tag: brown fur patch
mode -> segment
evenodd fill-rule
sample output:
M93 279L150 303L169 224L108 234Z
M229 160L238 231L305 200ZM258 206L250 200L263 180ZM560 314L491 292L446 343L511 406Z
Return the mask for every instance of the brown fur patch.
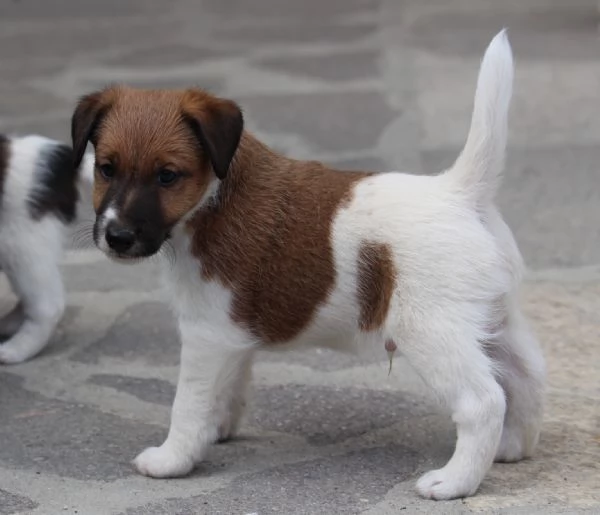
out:
M9 160L10 144L8 138L5 136L0 134L0 198L3 193L5 178Z
M384 323L395 286L396 273L391 249L389 245L380 243L365 242L360 246L358 262L358 297L360 308L359 328L364 331L371 331L379 328Z
M245 132L227 178L223 181L215 203L199 212L187 225L192 235L192 252L200 259L204 278L217 279L234 292L231 318L247 327L265 343L285 342L295 337L309 324L317 309L327 298L335 283L335 273L331 234L332 221L339 207L350 198L354 183L371 174L333 171L316 162L301 162L279 156Z

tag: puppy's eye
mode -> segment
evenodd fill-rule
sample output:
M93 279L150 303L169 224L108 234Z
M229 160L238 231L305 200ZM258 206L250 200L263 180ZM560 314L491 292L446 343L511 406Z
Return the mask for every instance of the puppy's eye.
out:
M158 181L161 186L169 186L173 184L181 175L176 172L170 170L164 169L158 172Z
M113 165L109 163L105 163L98 166L100 173L105 179L109 180L113 178L115 174L115 169Z

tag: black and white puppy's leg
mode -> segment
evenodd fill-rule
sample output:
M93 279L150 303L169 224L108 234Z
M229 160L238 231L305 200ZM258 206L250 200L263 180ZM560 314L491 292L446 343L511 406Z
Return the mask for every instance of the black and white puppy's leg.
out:
M65 305L65 296L61 273L59 266L63 254L67 226L75 220L78 195L90 200L93 176L93 158L86 155L81 170L74 169L71 148L57 141L36 135L8 137L0 135L0 266L7 276L20 303L0 322L0 329L4 336L12 336L0 346L0 363L19 363L36 355L46 346L64 311Z
M18 326L17 330L10 338L0 345L0 363L13 364L22 362L38 354L47 344L63 314L65 306L65 296L59 264L63 253L64 232L63 226L50 217L39 221L21 220L25 225L11 224L9 229L16 232L13 239L8 233L7 227L2 232L3 239L0 250L0 257L5 272L15 293L20 300L20 306L10 313L6 325ZM22 321L18 324L19 310L22 310Z

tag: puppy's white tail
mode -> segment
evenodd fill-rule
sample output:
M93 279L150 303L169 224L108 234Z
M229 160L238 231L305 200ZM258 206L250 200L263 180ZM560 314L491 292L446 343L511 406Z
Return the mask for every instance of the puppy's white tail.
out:
M483 208L492 202L498 188L502 171L503 171L507 138L507 123L514 74L512 53L505 29L493 38L486 51L482 61L479 73L470 128L465 146L453 166L447 173L452 182L471 198L478 208Z

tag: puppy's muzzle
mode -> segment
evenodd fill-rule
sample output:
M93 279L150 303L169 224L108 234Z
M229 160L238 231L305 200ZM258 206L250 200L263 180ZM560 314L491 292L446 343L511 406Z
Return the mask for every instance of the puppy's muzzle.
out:
M131 229L122 225L117 222L112 221L106 226L105 237L106 242L110 249L119 254L125 254L132 248L136 241L136 233Z

